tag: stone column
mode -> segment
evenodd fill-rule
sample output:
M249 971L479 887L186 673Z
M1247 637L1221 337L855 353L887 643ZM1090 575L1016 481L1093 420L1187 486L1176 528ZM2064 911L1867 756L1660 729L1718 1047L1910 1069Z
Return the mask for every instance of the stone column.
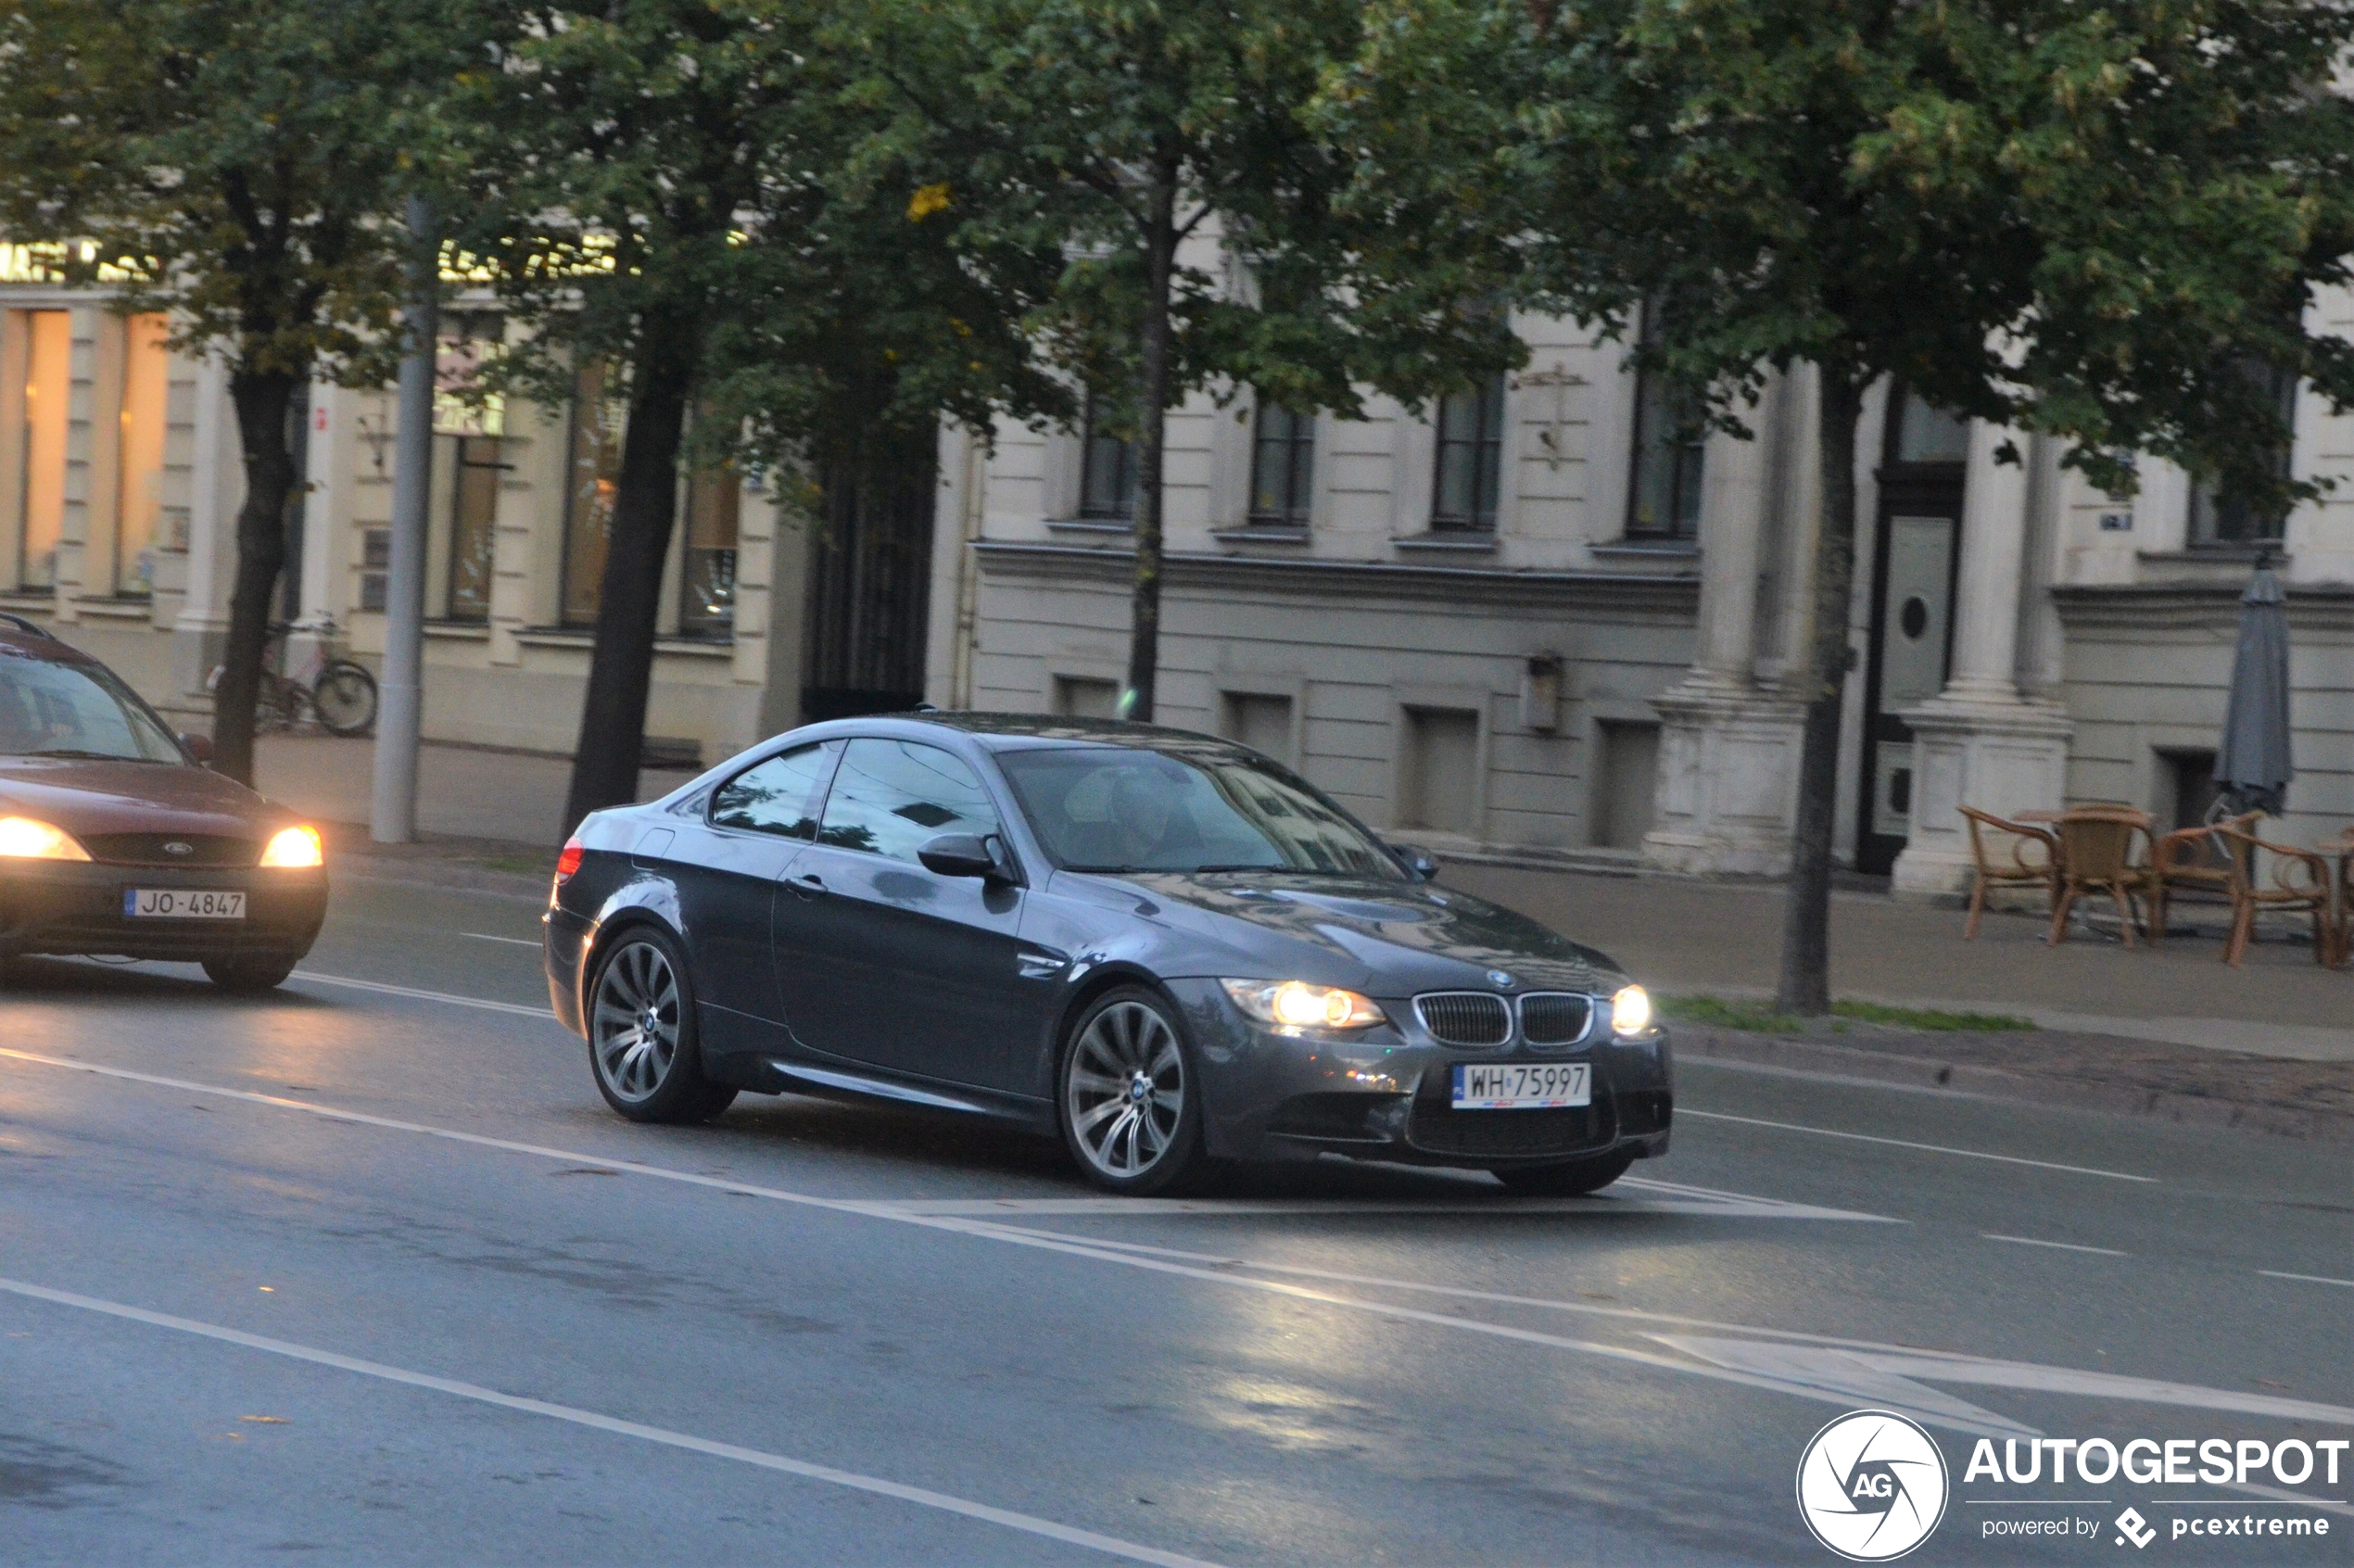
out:
M2030 437L2023 433L1973 421L1966 481L1951 665L1947 685L1935 699L1901 714L1915 733L1913 801L1908 843L1893 867L1892 886L1898 892L1931 896L1967 888L1974 863L1961 804L2007 816L2031 808L2053 809L2062 803L2069 726L2061 709L2022 697L2015 675L2031 497L2028 464L2036 459ZM2020 462L1999 463L1995 454L2006 440L2017 449Z
M1652 700L1663 724L1653 829L1644 840L1644 858L1652 865L1686 873L1782 874L1788 869L1803 710L1755 685L1757 615L1762 543L1771 513L1782 455L1784 386L1777 379L1750 415L1753 440L1714 435L1706 449L1701 527L1702 583L1693 665L1682 680Z

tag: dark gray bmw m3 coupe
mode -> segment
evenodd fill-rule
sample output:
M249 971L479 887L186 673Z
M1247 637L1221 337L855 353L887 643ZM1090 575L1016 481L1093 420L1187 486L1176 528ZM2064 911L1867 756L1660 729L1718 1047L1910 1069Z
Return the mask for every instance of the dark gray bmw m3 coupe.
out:
M1089 1178L1120 1193L1164 1193L1215 1161L1347 1157L1487 1169L1516 1190L1589 1193L1668 1147L1672 1108L1670 1048L1644 992L1608 958L1509 910L1433 884L1428 856L1385 843L1317 790L1259 753L1223 740L1148 726L1024 715L926 714L814 724L753 748L658 802L591 815L562 853L544 926L551 993L560 1018L587 1039L597 1087L620 1115L650 1122L706 1120L743 1091L867 1096L1008 1120L1061 1138Z

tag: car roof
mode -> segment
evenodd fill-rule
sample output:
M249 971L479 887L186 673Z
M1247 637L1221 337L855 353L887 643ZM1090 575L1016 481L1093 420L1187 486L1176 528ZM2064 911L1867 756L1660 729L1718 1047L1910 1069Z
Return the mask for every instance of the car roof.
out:
M1197 750L1205 748L1236 752L1246 750L1231 740L1175 727L1115 720L1066 715L980 712L920 712L892 717L952 729L970 736L990 750L1031 749L1044 746L1111 745L1153 750Z

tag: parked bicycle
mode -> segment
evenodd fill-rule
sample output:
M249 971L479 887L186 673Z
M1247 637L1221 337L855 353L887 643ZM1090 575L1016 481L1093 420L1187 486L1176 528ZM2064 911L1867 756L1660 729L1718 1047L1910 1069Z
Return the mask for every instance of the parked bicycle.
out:
M355 737L371 733L378 714L378 689L375 678L365 667L342 655L335 623L319 623L313 651L299 670L290 675L285 670L289 623L279 622L270 625L256 700L255 727L257 734L286 730L312 721L332 736ZM216 689L223 669L216 665L208 679L207 690Z

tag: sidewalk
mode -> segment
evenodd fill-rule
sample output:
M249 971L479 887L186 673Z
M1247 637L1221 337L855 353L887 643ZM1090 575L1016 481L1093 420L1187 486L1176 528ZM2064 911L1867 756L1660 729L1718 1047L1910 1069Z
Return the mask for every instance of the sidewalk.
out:
M2044 920L2030 912L1990 912L1977 942L1961 941L1961 911L1847 890L1832 895L1833 994L1911 1007L2026 1016L2039 1027L2027 1032L1936 1033L1845 1023L1793 1036L1678 1026L1679 1051L1713 1060L2310 1134L2354 1137L2354 973L2321 970L2302 942L2259 941L2237 971L2220 963L2221 908L2184 908L2174 929L2200 930L2155 949L2081 935L2055 949L2044 942ZM264 792L329 825L337 860L348 874L457 884L543 898L570 765L563 759L445 745L424 747L419 794L424 843L389 849L367 841L372 749L367 740L273 737L261 741L259 772ZM1446 866L1443 882L1511 906L1612 955L1657 994L1770 998L1776 981L1783 898L1777 886L1482 862ZM648 770L639 798L665 794L691 775Z
M563 843L560 821L571 767L568 758L430 742L420 747L418 828L426 834L553 849ZM363 845L372 813L373 741L319 736L264 736L257 740L257 784L263 794L323 823L351 825L361 829L356 841ZM640 800L655 799L693 777L695 772L649 769L641 773Z

